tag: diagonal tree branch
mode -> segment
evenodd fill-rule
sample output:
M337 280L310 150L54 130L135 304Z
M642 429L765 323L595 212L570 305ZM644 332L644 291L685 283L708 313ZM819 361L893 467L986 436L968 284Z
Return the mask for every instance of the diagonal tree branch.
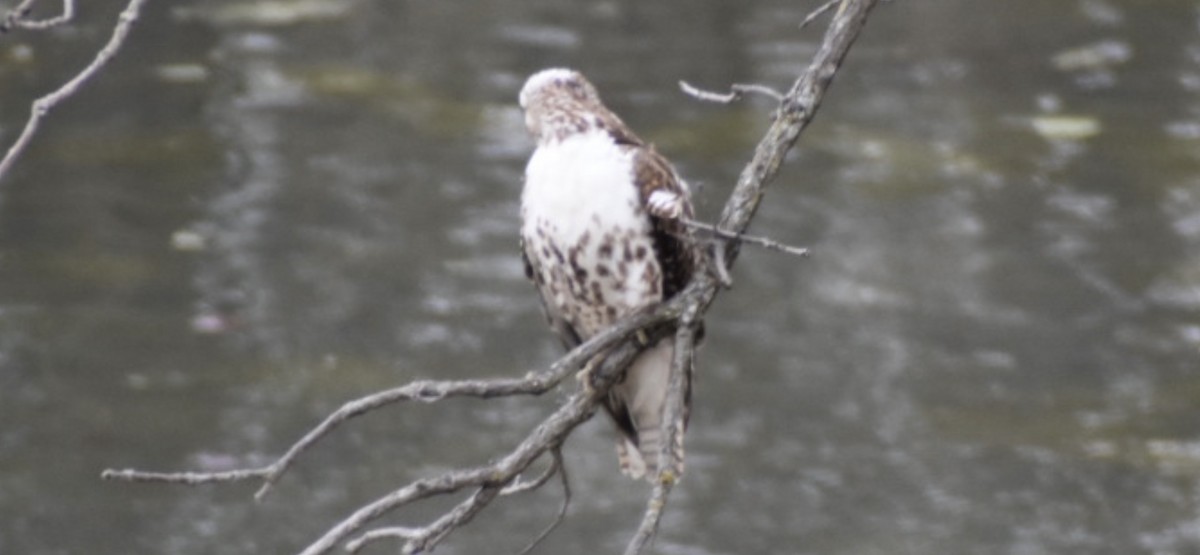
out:
M42 30L68 23L74 16L74 0L62 0L62 12L56 16L41 20L35 20L27 18L36 0L24 0L10 10L0 21L0 35L13 28L18 28L32 30Z
M412 482L357 509L305 548L301 555L325 554L341 544L354 551L380 539L400 539L403 553L427 552L506 492L526 491L547 482L552 473L559 472L569 499L558 449L577 426L591 418L613 384L617 382L630 362L646 346L673 334L676 345L664 415L658 470L642 521L624 552L628 555L641 553L654 536L671 490L681 477L685 373L692 363L698 326L722 285L722 277L735 262L742 239L785 157L814 116L834 76L878 0L842 0L814 59L781 99L773 122L740 175L716 227L718 237L730 238L716 248L716 267L710 272L697 272L687 287L673 298L625 319L576 348L547 369L527 374L524 378L453 381L420 381L351 401L335 411L269 466L218 473L153 473L134 470L107 470L101 475L108 480L165 482L189 484L258 479L264 482L256 497L261 497L301 455L345 421L369 411L403 401L434 401L463 396L485 398L516 395L537 395L553 389L578 368L588 367L588 378L512 450L491 464L454 470ZM464 500L426 526L367 529L371 523L399 508L434 496L471 492ZM520 476L544 455L555 460L534 482L520 482Z
M30 116L21 133L0 162L0 181L2 181L17 159L28 146L39 127L42 119L54 108L66 99L72 96L88 81L93 77L113 58L124 43L133 24L139 16L140 9L146 0L130 0L125 9L121 12L110 39L87 66L71 79L54 91L32 102ZM22 16L12 17L24 10L28 10L31 0L25 0L6 18L5 23L12 22L16 25L29 28L42 28L34 24L47 27L65 22L73 16L73 0L64 0L64 12L60 17L38 22L25 21Z
M563 522L570 504L571 498L571 490L569 482L569 477L562 456L560 445L551 451L555 459L555 467L560 478L560 482L563 488L563 499L560 509L555 518L550 524L521 551L517 555L526 555L531 552Z

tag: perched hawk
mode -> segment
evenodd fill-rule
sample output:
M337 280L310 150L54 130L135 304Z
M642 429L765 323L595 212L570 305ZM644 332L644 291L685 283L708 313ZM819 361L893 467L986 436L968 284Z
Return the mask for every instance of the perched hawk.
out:
M687 188L668 162L603 105L593 85L579 73L568 69L547 69L530 77L518 96L528 129L538 144L527 165L521 203L521 241L527 276L536 283L549 323L568 349L574 347L626 315L674 295L686 285L700 258L678 219L694 215ZM613 387L605 406L622 434L617 447L622 471L635 478L654 473L660 446L660 427L673 351L670 338L646 348L629 367L623 381ZM690 404L691 368L687 369L686 403Z

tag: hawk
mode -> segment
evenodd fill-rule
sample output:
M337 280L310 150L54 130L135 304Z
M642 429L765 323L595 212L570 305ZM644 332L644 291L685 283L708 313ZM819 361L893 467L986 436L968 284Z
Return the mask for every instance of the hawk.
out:
M548 321L568 350L605 329L622 317L673 296L686 285L701 258L680 220L694 216L687 187L666 159L636 135L602 103L594 86L579 72L567 69L547 69L530 76L518 96L528 130L538 143L525 170L521 207L521 248L527 276L535 283ZM670 337L644 349L629 366L623 380L611 389L604 405L621 434L617 448L621 471L634 478L654 476L660 445L660 429L674 347ZM691 367L685 375L685 421L690 403Z

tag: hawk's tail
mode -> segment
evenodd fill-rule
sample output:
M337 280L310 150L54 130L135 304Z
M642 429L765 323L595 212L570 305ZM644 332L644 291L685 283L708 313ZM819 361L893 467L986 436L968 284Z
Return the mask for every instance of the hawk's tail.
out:
M638 440L636 444L631 438L623 437L618 441L617 452L621 472L632 478L637 479L645 478L652 481L656 479L661 443L661 429L655 428L638 429ZM683 434L679 433L677 437L673 449L673 458L676 463L672 470L677 478L683 475L684 467L684 455Z
M618 456L622 472L634 478L647 477L652 480L657 478L657 464L662 444L661 426L667 393L671 362L674 349L671 339L665 339L643 352L635 359L626 373L625 380L613 388L614 399L620 407L615 413L625 418L617 418L624 435L618 443ZM683 429L689 412L691 368L684 379L685 395L682 422L678 422L679 432L672 448L677 467L672 469L677 477L683 474Z

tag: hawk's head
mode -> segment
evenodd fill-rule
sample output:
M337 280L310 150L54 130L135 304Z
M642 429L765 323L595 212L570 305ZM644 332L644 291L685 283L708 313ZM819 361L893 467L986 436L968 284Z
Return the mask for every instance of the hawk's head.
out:
M595 88L583 75L576 71L562 68L541 70L527 80L519 95L519 102L525 113L525 122L530 133L541 143L558 141L577 133L581 133L606 126L603 120L620 122L603 105Z

